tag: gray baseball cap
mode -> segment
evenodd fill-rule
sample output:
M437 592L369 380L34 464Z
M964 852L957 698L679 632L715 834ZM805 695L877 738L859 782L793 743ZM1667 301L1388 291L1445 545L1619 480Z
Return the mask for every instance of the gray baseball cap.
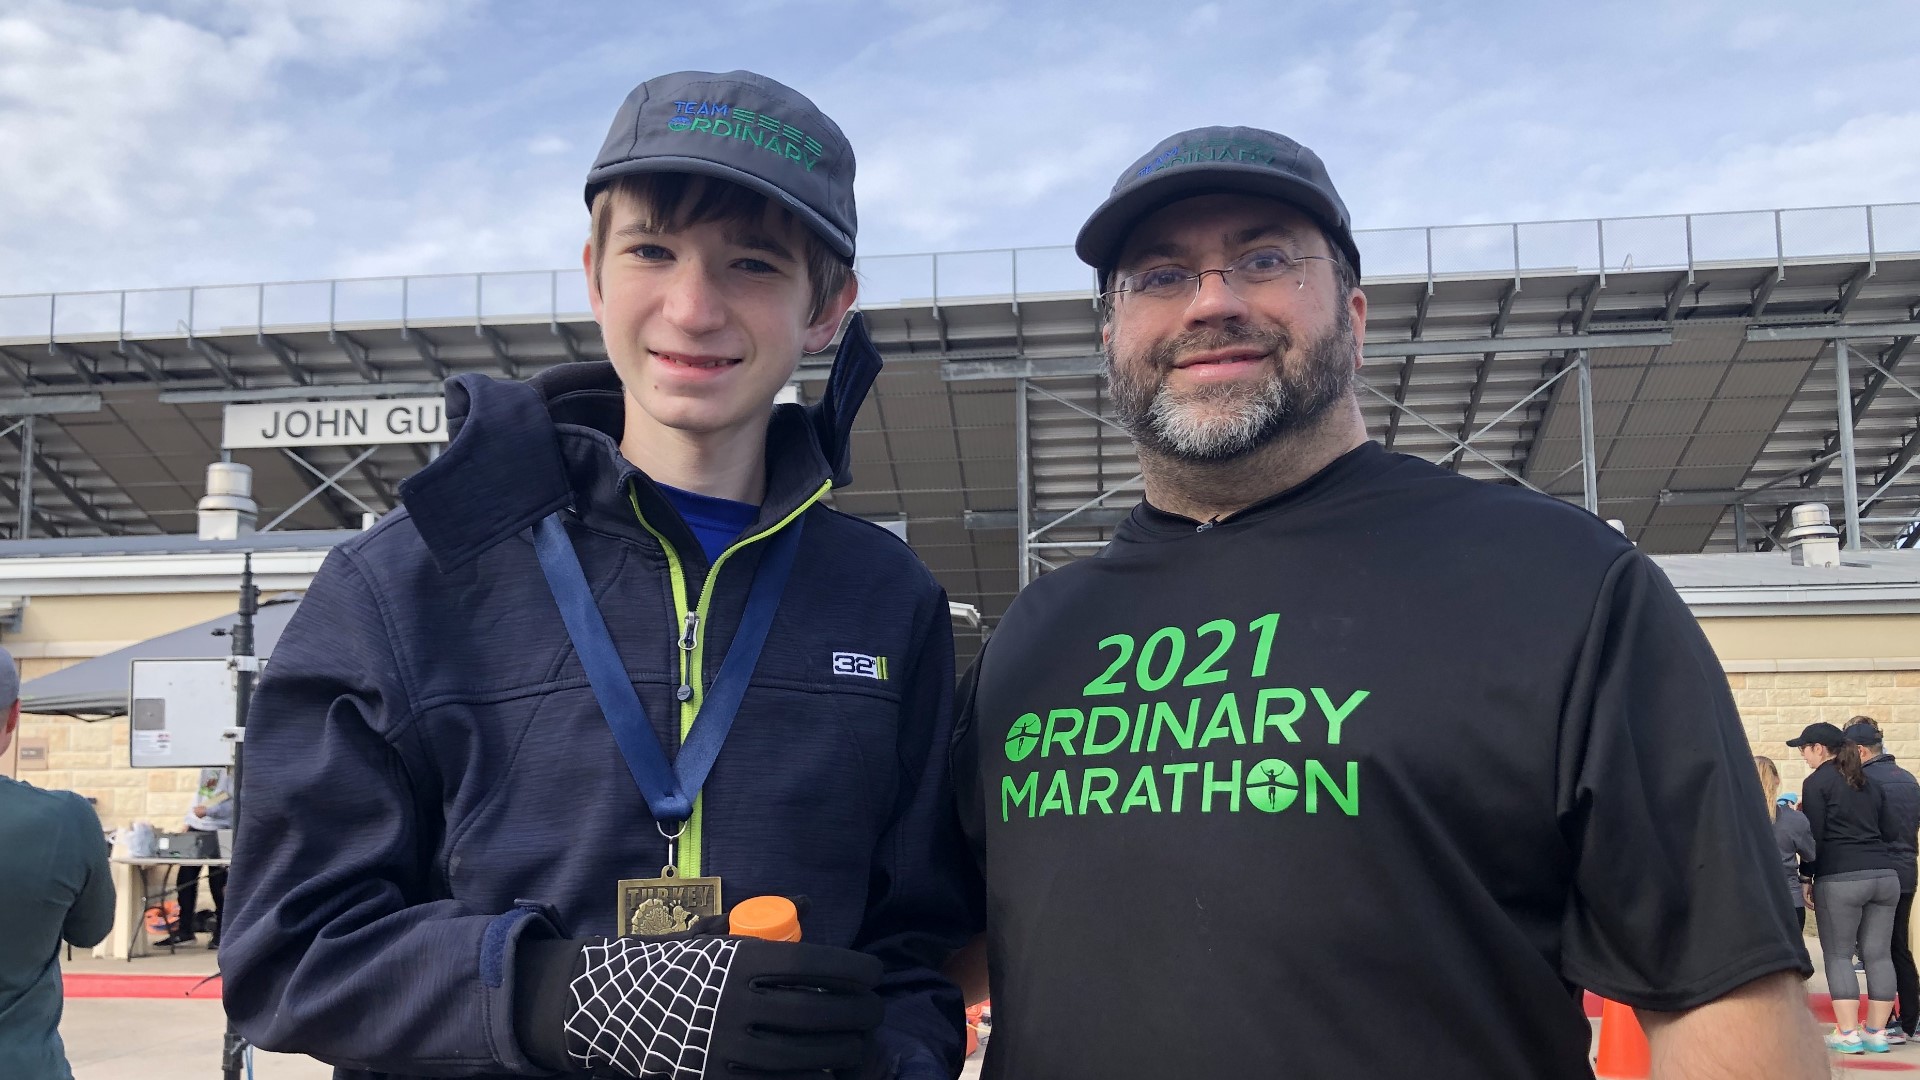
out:
M1350 259L1357 275L1360 269L1360 254L1352 235L1350 216L1320 158L1313 151L1282 135L1251 127L1209 127L1182 132L1164 140L1123 172L1106 200L1091 215L1076 237L1075 250L1081 260L1103 272L1113 268L1128 233L1143 218L1177 200L1202 194L1239 193L1271 197L1292 204L1313 217Z
M689 173L731 181L763 194L795 213L844 258L852 258L855 250L854 154L841 129L804 95L768 77L740 70L721 74L691 71L660 76L636 86L621 106L586 181L585 196L589 207L599 187L619 176L653 172Z

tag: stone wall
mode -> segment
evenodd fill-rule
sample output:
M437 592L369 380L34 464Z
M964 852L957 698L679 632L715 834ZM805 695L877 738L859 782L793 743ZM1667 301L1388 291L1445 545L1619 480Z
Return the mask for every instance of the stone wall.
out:
M1783 790L1797 790L1807 771L1797 751L1783 745L1810 724L1823 721L1843 727L1853 715L1869 715L1881 725L1888 750L1911 770L1920 769L1920 670L1877 670L1873 671L1805 671L1733 672L1727 675L1754 753L1772 758L1781 772Z

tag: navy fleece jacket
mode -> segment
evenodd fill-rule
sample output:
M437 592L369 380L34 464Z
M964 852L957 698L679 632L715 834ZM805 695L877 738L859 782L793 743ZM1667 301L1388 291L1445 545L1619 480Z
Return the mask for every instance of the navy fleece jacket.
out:
M657 875L666 850L591 692L535 558L527 530L541 516L561 511L611 634L663 746L679 745L682 630L711 570L698 544L653 483L619 455L623 395L608 363L556 367L525 385L466 374L449 383L450 447L403 488L406 508L331 553L277 647L252 706L222 955L226 1008L241 1032L263 1049L311 1054L352 1075L479 1076L539 1074L514 1032L515 955L523 939L615 935L616 881ZM797 561L745 699L701 797L698 872L721 875L729 902L765 893L808 896L807 941L866 950L885 961L883 1049L901 1077L955 1075L964 1045L959 994L936 970L972 930L963 884L972 871L954 819L946 752L953 670L946 596L908 548L884 529L820 506L818 496L845 471L848 428L880 363L857 320L849 329L822 404L777 407L769 434L768 495L748 538L799 513L806 519ZM704 680L710 683L734 631L763 544L744 542L721 560L699 623ZM841 652L886 659L884 666L835 663Z

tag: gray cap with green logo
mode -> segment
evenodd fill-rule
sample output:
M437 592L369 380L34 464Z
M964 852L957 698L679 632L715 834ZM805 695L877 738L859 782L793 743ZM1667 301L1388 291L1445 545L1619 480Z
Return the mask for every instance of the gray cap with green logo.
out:
M585 193L589 207L599 187L620 176L652 172L690 173L730 181L762 193L796 214L843 257L853 258L856 229L853 151L839 127L802 94L766 76L741 70L721 74L689 71L655 77L635 88L622 104L587 179Z
M1352 235L1350 217L1322 161L1314 152L1291 139L1263 129L1244 127L1210 127L1181 132L1163 141L1123 172L1108 198L1095 210L1078 234L1074 248L1081 260L1102 271L1112 269L1128 233L1141 219L1177 200L1204 194L1237 193L1266 196L1292 204L1312 216L1351 260L1356 276L1360 269L1360 253Z

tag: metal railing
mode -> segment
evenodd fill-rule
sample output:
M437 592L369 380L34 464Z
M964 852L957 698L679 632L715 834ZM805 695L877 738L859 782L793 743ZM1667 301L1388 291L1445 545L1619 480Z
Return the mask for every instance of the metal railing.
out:
M1885 255L1920 255L1920 202L1878 205L1360 230L1356 234L1367 279L1440 279L1449 277L1559 273L1600 274L1656 270L1688 273L1716 264L1775 264L1783 275L1798 260L1864 259L1870 270ZM374 324L407 326L500 320L582 321L590 317L581 271L567 270L423 275L0 296L0 341L207 336ZM870 256L857 259L864 307L1001 301L1014 305L1059 296L1088 297L1095 287L1091 272L1064 245Z

